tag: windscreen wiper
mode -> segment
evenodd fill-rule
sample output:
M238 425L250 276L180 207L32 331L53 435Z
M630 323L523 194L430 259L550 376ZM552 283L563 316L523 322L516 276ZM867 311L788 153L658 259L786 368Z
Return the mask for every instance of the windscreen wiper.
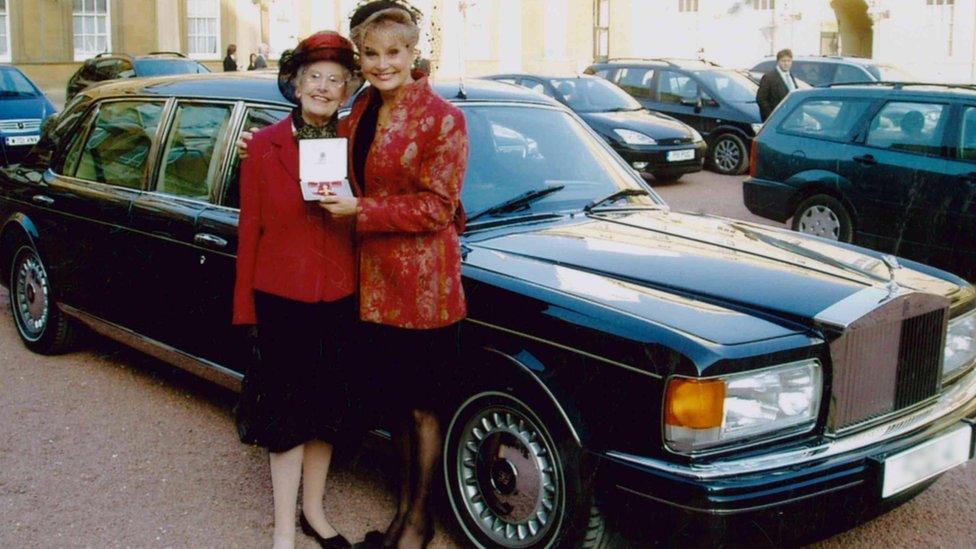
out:
M622 189L602 198L595 200L587 205L583 208L586 213L601 205L611 203L622 198L632 196L649 196L650 194L647 190L640 188L631 188L627 189Z
M566 185L555 185L537 189L531 190L504 201L496 205L487 208L469 217L466 221L471 222L483 216L497 214L515 210L521 207L526 206L548 195L563 189Z

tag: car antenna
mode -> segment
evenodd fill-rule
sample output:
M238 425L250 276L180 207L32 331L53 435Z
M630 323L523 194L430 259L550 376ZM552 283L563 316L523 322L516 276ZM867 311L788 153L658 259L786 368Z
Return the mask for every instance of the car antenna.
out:
M459 73L459 87L456 99L467 99L467 94L465 89L464 80L466 72L466 53L465 42L463 41L458 49ZM457 5L462 19L462 28L466 36L468 26L467 11L471 4L464 0L460 0Z

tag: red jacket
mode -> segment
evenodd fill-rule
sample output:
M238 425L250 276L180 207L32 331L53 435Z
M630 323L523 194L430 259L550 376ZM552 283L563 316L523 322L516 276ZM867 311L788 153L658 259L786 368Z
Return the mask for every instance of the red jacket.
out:
M407 85L392 107L389 126L384 130L378 129L364 169L365 185L355 180L355 170L349 170L355 186L364 190L355 224L360 246L360 315L363 320L406 328L427 329L446 326L465 318L466 308L461 279L461 261L459 235L464 230L464 215L459 197L467 163L469 146L463 112L434 93L425 77L418 76L417 82ZM356 128L369 103L381 100L375 89L368 89L342 124L342 133L351 137L349 162L352 167Z
M239 239L233 313L233 324L252 324L257 321L252 291L257 290L302 302L333 301L353 294L356 289L356 271L351 220L334 220L316 203L303 201L299 184L299 151L292 132L292 120L291 116L255 134L248 147L248 157L243 163L240 180L241 208L238 227Z

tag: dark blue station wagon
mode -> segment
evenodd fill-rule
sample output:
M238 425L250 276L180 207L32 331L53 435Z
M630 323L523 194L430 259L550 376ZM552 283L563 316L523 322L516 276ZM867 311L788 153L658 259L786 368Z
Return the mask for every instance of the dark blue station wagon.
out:
M567 108L542 95L508 85L473 80L436 87L465 113L472 152L462 196L471 221L461 241L469 316L462 325L463 360L448 375L443 490L465 545L480 547L613 547L652 539L695 544L741 542L769 520L777 543L825 524L837 525L915 496L945 471L972 458L976 407L976 292L968 283L944 271L781 229L670 210L632 169ZM78 323L236 390L248 359L243 335L230 325L238 213L236 138L242 127L268 125L291 111L271 75L205 75L125 81L84 90L71 102L23 165L0 173L0 280L10 288L13 319L24 345L42 354L63 351Z

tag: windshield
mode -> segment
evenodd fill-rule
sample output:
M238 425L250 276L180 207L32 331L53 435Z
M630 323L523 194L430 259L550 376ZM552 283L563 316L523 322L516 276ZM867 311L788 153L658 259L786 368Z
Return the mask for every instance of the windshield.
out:
M33 96L38 94L38 90L34 86L24 75L17 70L12 68L4 68L0 70L0 96L10 97L11 96Z
M890 65L876 65L872 67L869 67L869 71L873 73L875 77L881 81L890 82L912 82L917 81L917 78L905 71L897 67Z
M550 80L551 85L555 88L565 104L575 111L580 112L601 112L625 110L638 110L643 107L631 96L611 82L598 78L567 78Z
M471 150L462 196L466 212L473 214L529 191L561 185L565 187L531 203L530 211L534 213L581 208L590 202L622 189L631 188L645 188L638 176L589 132L575 117L561 110L541 107L471 105L464 108ZM664 204L658 197L636 196L627 198L630 204Z
M138 59L134 61L136 76L154 76L180 74L193 74L210 72L205 66L193 60L183 59Z
M735 71L710 69L697 71L694 72L698 79L720 99L733 102L755 102L758 86L747 77Z

